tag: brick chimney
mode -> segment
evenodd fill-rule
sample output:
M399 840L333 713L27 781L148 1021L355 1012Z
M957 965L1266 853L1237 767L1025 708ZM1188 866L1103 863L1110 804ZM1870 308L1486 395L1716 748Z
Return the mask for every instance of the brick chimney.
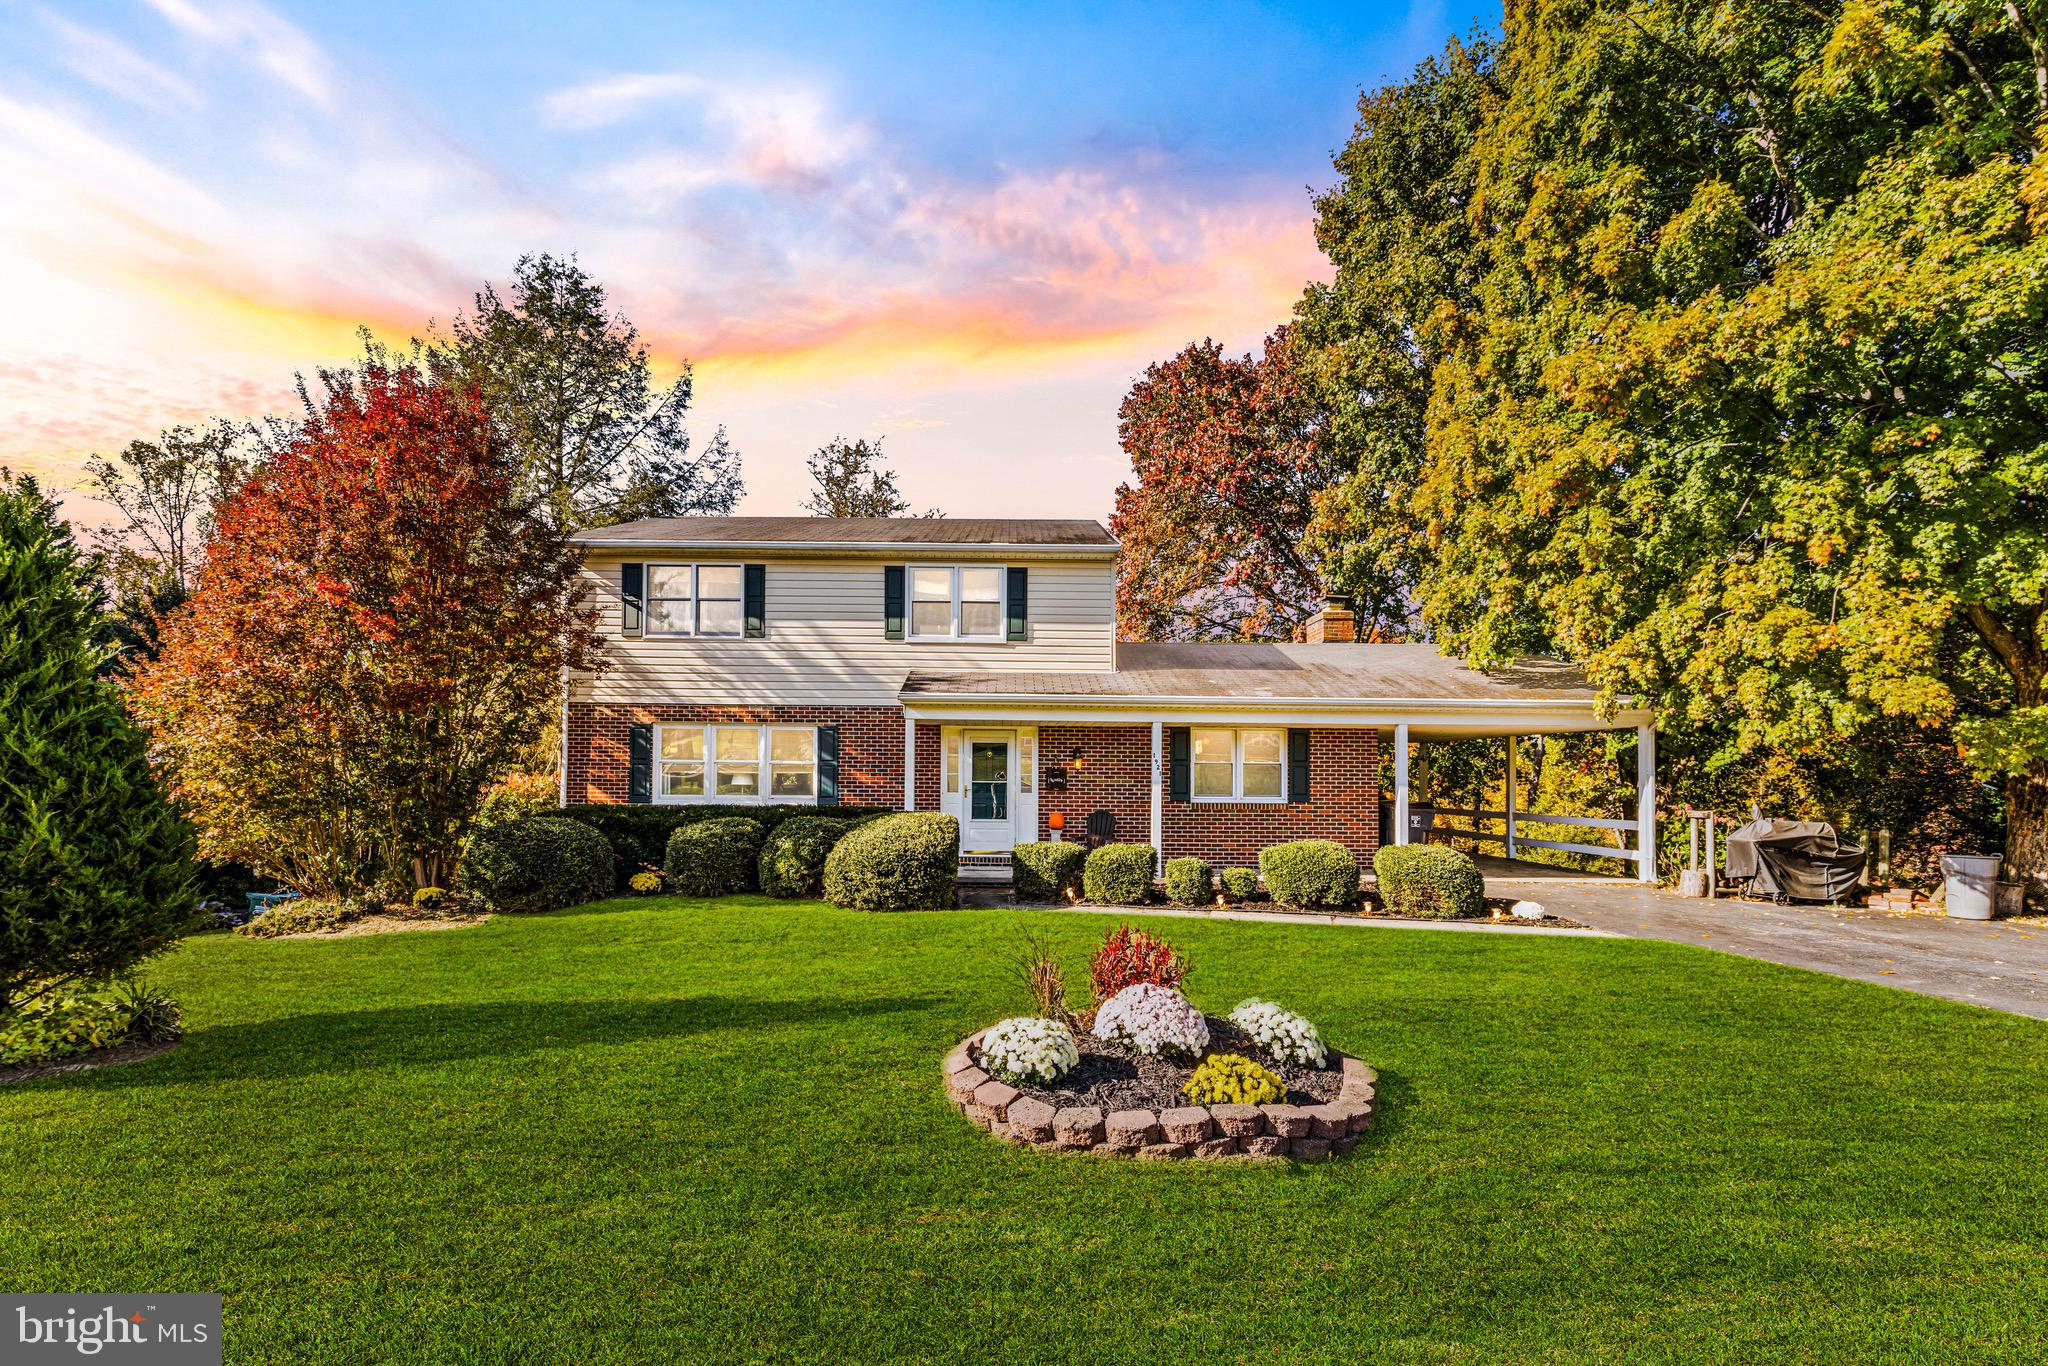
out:
M1347 598L1335 595L1325 596L1319 612L1301 625L1297 631L1297 639L1304 643L1314 644L1331 643L1355 643L1357 639L1357 621Z

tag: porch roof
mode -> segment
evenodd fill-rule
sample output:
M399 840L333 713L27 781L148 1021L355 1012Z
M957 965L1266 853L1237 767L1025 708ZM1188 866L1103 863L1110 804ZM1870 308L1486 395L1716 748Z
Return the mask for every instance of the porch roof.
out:
M1114 672L912 671L900 693L906 708L1040 708L1051 711L1098 710L1122 714L1138 712L1294 711L1325 716L1333 722L1389 725L1412 719L1426 733L1449 735L1619 728L1636 723L1634 712L1602 714L1596 692L1576 666L1558 660L1527 658L1499 670L1478 671L1426 644L1126 643L1118 646L1118 667Z

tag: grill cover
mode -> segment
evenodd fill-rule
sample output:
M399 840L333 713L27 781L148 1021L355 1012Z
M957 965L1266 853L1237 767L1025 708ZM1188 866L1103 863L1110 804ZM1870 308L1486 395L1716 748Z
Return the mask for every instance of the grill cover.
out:
M1832 825L1824 822L1759 818L1739 828L1727 838L1725 872L1729 879L1748 879L1751 891L1775 897L1835 903L1847 897L1856 886L1867 858L1865 848L1841 838Z

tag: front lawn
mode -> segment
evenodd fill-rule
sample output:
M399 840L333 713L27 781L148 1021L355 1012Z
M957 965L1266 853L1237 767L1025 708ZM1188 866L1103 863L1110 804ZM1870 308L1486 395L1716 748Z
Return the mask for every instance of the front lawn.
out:
M617 902L452 932L316 941L195 940L151 971L186 1007L187 1041L166 1058L0 1091L0 1285L12 1290L222 1290L229 1361L1142 1361L2042 1359L2048 1024L1670 944L1207 921L1148 922L1191 952L1193 999L1215 1013L1254 993L1280 1000L1380 1070L1381 1124L1352 1157L1319 1166L1128 1162L1014 1151L975 1131L944 1103L938 1059L970 1030L1025 1007L1013 970L1025 929L1052 934L1077 981L1109 917L1001 910L880 916L746 898Z

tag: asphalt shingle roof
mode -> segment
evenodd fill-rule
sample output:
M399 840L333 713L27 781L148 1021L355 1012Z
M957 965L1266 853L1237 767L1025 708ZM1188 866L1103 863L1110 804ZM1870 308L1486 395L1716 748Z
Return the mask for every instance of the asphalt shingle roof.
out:
M685 517L648 519L586 530L573 538L577 543L593 547L655 543L681 545L714 544L1021 546L1116 548L1117 543L1100 523L1092 520L1017 519L754 517Z

